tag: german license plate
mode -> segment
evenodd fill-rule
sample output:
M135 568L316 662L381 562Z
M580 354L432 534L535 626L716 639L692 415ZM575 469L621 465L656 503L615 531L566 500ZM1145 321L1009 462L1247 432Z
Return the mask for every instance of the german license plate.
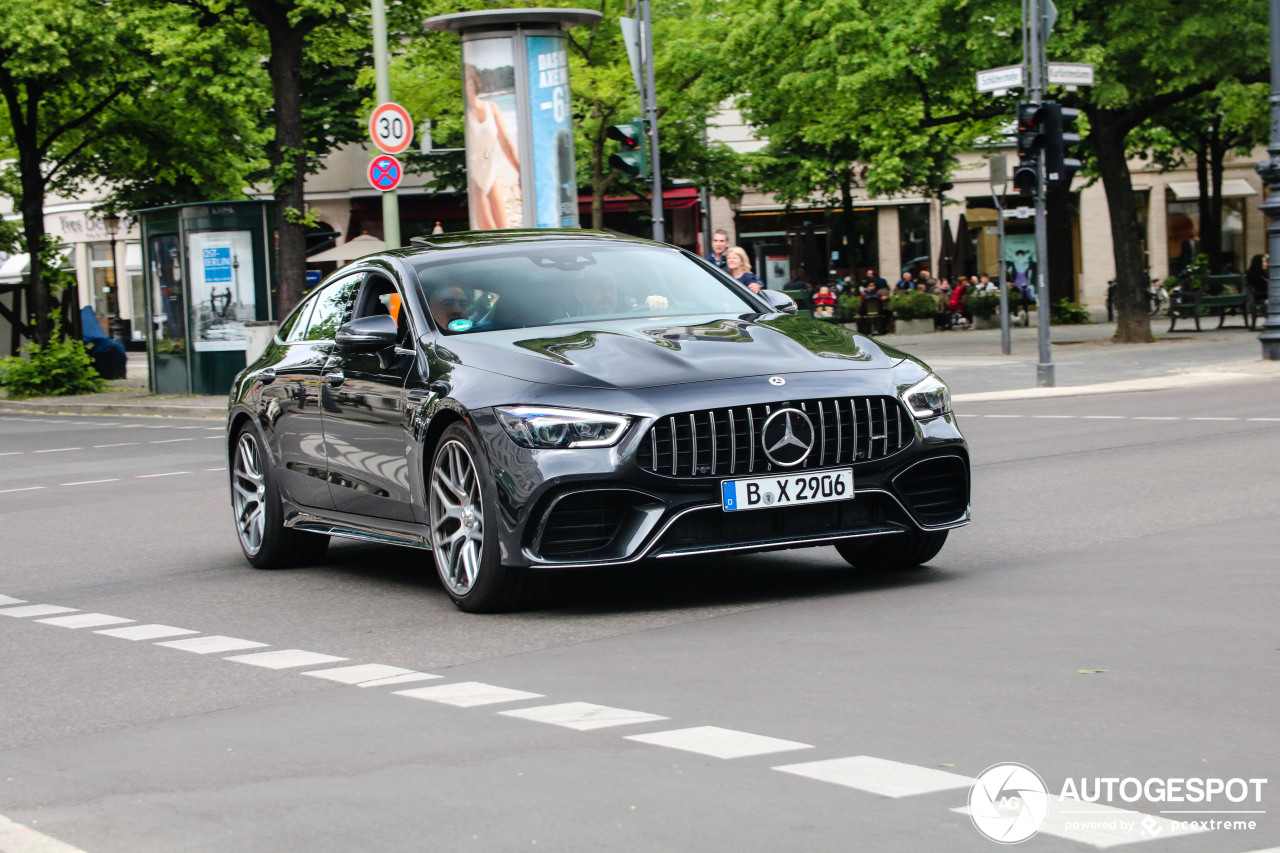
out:
M734 511L806 504L849 499L854 496L852 468L839 470L787 475L775 475L737 480L722 481L722 507L724 511Z

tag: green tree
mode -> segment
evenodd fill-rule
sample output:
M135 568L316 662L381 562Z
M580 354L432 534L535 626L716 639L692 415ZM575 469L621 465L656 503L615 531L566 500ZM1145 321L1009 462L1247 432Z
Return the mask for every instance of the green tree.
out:
M188 9L149 0L121 0L108 4L86 0L0 0L0 147L9 147L15 156L0 172L0 191L13 198L22 218L22 246L33 256L27 302L36 342L47 343L51 339L53 298L40 248L45 244L44 203L48 193L72 194L89 180L111 180L128 174L139 188L143 174L151 174L152 198L165 198L198 187L222 194L243 185L245 151L257 141L244 117L253 100L234 90L232 82L243 67L244 51L222 51L219 37L212 38ZM202 112L174 118L174 104L189 100ZM207 89L204 85L214 74L223 74L228 89ZM208 144L221 136L220 146Z

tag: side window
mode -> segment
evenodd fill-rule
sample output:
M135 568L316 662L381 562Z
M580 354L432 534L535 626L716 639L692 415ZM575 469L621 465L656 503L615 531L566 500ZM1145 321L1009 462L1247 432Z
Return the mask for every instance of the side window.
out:
M308 320L315 303L314 293L304 301L284 322L277 333L279 338L286 343L291 343L301 341L308 325Z
M316 341L332 340L340 326L350 319L363 278L362 274L337 280L324 288L316 295L315 304L307 329L303 336L303 340Z
M377 274L371 274L365 282L353 319L371 316L388 315L395 321L400 334L398 345L403 346L413 337L408 314L401 296L392 282L385 277Z

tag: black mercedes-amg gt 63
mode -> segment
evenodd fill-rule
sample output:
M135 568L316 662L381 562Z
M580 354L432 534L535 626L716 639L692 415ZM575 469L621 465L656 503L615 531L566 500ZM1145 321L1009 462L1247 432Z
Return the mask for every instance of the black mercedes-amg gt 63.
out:
M331 275L288 316L263 354L237 377L230 395L228 442L231 495L238 538L251 565L266 569L318 561L332 535L429 550L445 590L463 611L494 611L525 606L547 570L609 566L681 556L833 545L854 567L888 568L921 565L938 554L950 529L969 522L969 457L944 383L921 361L837 325L797 315L795 303L775 290L754 294L696 255L665 245L585 231L505 231L436 236L359 260Z

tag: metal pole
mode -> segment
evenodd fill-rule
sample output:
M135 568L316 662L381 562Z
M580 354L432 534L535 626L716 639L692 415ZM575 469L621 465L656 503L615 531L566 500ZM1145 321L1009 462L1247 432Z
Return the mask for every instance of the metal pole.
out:
M391 102L389 71L388 43L385 4L385 0L372 0L372 23L376 97L379 104ZM395 190L382 193L384 242L388 248L398 248L402 246L401 240L398 197Z
M1266 360L1280 360L1280 0L1270 0L1270 32L1271 88L1270 98L1271 136L1269 148L1270 159L1257 165L1257 170L1267 185L1267 199L1259 208L1270 218L1267 229L1269 262L1268 315L1259 339L1262 343L1262 357Z
M1047 270L1047 231L1045 197L1045 178L1043 166L1043 151L1036 154L1041 164L1039 171L1035 197L1036 275L1039 356L1036 379L1038 387L1051 387L1055 385L1054 368L1052 361L1050 337L1050 305ZM1030 16L1029 34L1030 90L1031 101L1037 104L1041 103L1043 96L1044 49L1043 36L1043 0L1029 0Z
M655 78L650 0L640 0L642 12L642 60L645 71L645 112L648 119L648 129L650 136L649 154L652 183L652 202L653 240L657 242L665 242L665 227L659 150L658 114L656 101Z
M1001 329L1001 349L1003 355L1011 355L1011 340L1010 317L1006 279L1005 244L1005 221L1002 203L998 196L993 194L996 206L998 218L998 242L999 270L998 281L1000 301Z

